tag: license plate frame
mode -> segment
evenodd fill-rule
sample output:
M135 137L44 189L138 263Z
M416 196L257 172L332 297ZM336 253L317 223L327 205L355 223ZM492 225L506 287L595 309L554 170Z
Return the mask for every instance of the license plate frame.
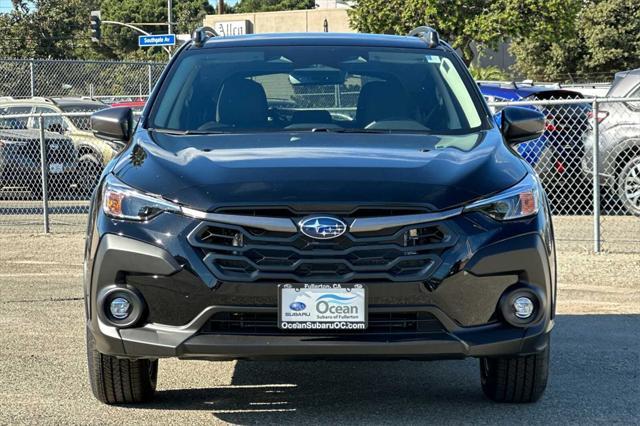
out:
M340 331L362 331L368 328L368 318L367 287L362 284L299 284L278 284L278 329L293 331L317 330Z

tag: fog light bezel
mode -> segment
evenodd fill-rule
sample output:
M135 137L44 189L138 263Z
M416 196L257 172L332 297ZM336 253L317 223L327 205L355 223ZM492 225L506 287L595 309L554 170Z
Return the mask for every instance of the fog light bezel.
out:
M97 299L98 313L99 318L107 324L119 328L125 328L134 326L140 321L146 311L146 305L141 295L134 289L128 286L116 285L112 285L102 289L99 294ZM118 298L125 298L130 304L130 311L128 316L122 319L119 319L112 315L110 308L111 302Z
M545 309L545 300L544 296L540 290L533 287L521 285L504 293L499 303L499 308L502 318L511 325L518 327L528 327L539 322L544 315ZM532 315L526 318L521 318L516 315L514 304L517 299L522 297L527 298L531 300L534 306Z

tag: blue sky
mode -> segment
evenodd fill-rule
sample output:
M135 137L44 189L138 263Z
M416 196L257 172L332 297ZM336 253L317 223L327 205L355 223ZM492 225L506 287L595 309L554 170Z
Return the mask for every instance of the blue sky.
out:
M239 1L237 0L225 0L225 3L232 5L236 4ZM217 0L209 0L209 3L215 6L217 6ZM0 0L1 1L3 0Z
M0 0L0 13L3 12L7 12L11 10L12 8L11 0Z

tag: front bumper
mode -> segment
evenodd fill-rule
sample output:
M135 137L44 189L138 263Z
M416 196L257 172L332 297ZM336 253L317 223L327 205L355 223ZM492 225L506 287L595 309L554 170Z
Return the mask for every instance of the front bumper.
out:
M322 359L345 358L415 359L499 356L538 353L545 348L548 333L552 330L555 298L555 261L545 213L541 211L538 216L522 223L496 227L492 221L479 214L451 219L461 229L466 229L463 237L443 254L439 268L428 281L394 282L383 280L367 282L370 314L416 313L433 316L437 326L428 330L404 329L399 332L305 333L274 330L259 333L252 329L214 332L207 328L211 318L220 313L275 316L277 306L277 282L236 282L218 281L184 237L199 224L188 218L167 214L145 232L140 232L143 226L119 223L99 215L95 233L89 248L85 289L88 329L95 337L97 348L102 353L123 357L140 358L176 357L194 359ZM113 285L136 290L147 304L146 315L140 323L130 328L116 328L102 319L96 302L102 289ZM503 293L524 286L535 289L542 299L540 318L526 328L512 326L501 320L498 305ZM167 234L164 219L183 230L170 238L160 239ZM113 226L126 235L136 234L134 238L115 235Z
M443 313L433 306L409 306L395 309L402 310L410 309L432 313L452 329L419 334L376 335L356 334L279 334L275 335L251 334L209 334L200 332L209 317L216 313L229 311L274 312L274 308L256 307L212 306L204 311L187 327L174 327L150 324L143 327L117 330L100 323L99 330L90 330L94 335L98 334L97 349L101 352L123 357L144 358L177 357L187 359L211 359L216 360L249 359L451 359L457 358L533 354L543 351L548 343L547 337L553 326L553 321L542 321L530 328L521 329L497 323L467 328L458 327ZM370 308L370 312L375 312L387 308Z

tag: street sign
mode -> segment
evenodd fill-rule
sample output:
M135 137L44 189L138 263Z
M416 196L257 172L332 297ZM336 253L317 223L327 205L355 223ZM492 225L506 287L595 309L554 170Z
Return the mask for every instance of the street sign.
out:
M166 34L162 35L144 35L138 37L138 43L140 47L166 46L173 46L176 42L176 38L174 34Z

